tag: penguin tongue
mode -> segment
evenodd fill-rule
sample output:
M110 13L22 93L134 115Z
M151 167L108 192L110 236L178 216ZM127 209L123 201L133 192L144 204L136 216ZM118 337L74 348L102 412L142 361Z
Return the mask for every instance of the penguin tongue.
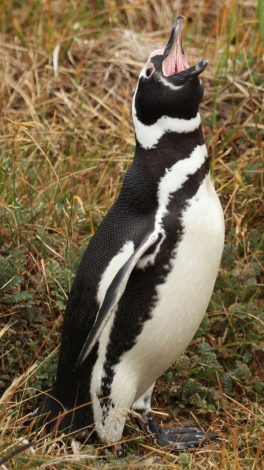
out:
M189 68L189 65L184 53L182 46L183 16L178 16L173 27L169 41L165 49L164 54L164 59L162 63L162 71L164 76L170 76L183 71Z

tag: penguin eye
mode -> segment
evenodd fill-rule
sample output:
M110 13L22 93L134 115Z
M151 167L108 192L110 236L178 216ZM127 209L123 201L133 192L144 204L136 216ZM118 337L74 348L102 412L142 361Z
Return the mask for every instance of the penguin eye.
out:
M154 68L149 68L147 69L145 74L146 78L149 78L152 74L154 72Z

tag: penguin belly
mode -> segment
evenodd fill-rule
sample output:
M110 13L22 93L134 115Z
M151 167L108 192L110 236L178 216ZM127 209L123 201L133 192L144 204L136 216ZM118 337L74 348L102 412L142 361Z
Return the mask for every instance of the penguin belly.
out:
M135 401L152 385L155 380L171 366L185 350L195 334L204 316L212 294L223 250L224 238L224 228L223 211L209 175L207 175L196 194L190 201L182 216L183 236L179 244L175 246L168 261L169 269L165 281L156 286L156 302L149 319L145 321L141 332L136 339L135 344L120 358L120 362L116 365L113 380L112 389L119 389L124 387L124 378L130 379L131 386L135 388Z
M127 414L134 404L172 364L183 353L195 334L204 316L213 291L223 249L224 239L224 228L223 211L208 173L193 197L189 200L181 214L182 235L179 241L163 254L163 242L159 247L159 253L154 249L154 262L150 267L140 268L141 263L133 276L120 305L110 319L100 337L97 356L92 372L90 390L92 402L95 427L101 441L109 443L121 439ZM126 259L133 250L133 245L128 242L114 260L118 264L118 257ZM149 272L157 281L153 289L149 291L148 278ZM140 304L139 313L134 314L133 303ZM166 273L164 277L159 274L164 267ZM161 258L165 264L162 268L159 264ZM170 220L170 231L174 225ZM137 289L133 289L137 282Z

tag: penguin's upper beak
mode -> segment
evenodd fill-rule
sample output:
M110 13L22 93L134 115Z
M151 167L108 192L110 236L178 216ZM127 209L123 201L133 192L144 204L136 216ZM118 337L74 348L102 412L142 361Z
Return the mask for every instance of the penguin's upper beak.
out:
M209 63L204 59L190 68L182 47L182 35L184 16L178 16L175 21L168 43L164 51L162 65L162 72L165 77L171 77L177 75L180 80L185 82L185 79L190 78L201 73Z

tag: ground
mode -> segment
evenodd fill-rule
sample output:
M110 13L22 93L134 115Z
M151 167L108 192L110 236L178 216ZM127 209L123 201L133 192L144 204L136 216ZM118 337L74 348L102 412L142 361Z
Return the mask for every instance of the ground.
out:
M0 4L1 20L0 55L1 59L0 210L0 300L1 304L0 333L1 340L0 457L7 456L6 469L30 468L69 469L92 468L251 469L264 468L264 330L262 261L263 235L262 165L263 151L263 68L264 8L252 0L223 2L200 0L177 2L161 0L131 1L115 0L73 1L5 0ZM21 427L28 414L40 400L40 392L50 388L54 375L64 308L72 280L83 250L117 195L125 172L133 158L134 140L130 109L132 95L140 69L151 51L165 44L174 18L181 13L188 18L184 35L185 50L191 64L205 56L210 62L203 76L205 94L201 109L205 137L212 160L211 168L217 190L225 212L226 232L225 248L220 271L208 312L195 338L183 357L157 382L154 407L163 423L194 424L217 432L221 438L220 442L200 449L175 455L157 448L139 432L132 420L125 431L125 458L120 460L111 449L61 444L53 437L35 436ZM34 439L32 448L8 457L9 452L19 450L22 439Z

